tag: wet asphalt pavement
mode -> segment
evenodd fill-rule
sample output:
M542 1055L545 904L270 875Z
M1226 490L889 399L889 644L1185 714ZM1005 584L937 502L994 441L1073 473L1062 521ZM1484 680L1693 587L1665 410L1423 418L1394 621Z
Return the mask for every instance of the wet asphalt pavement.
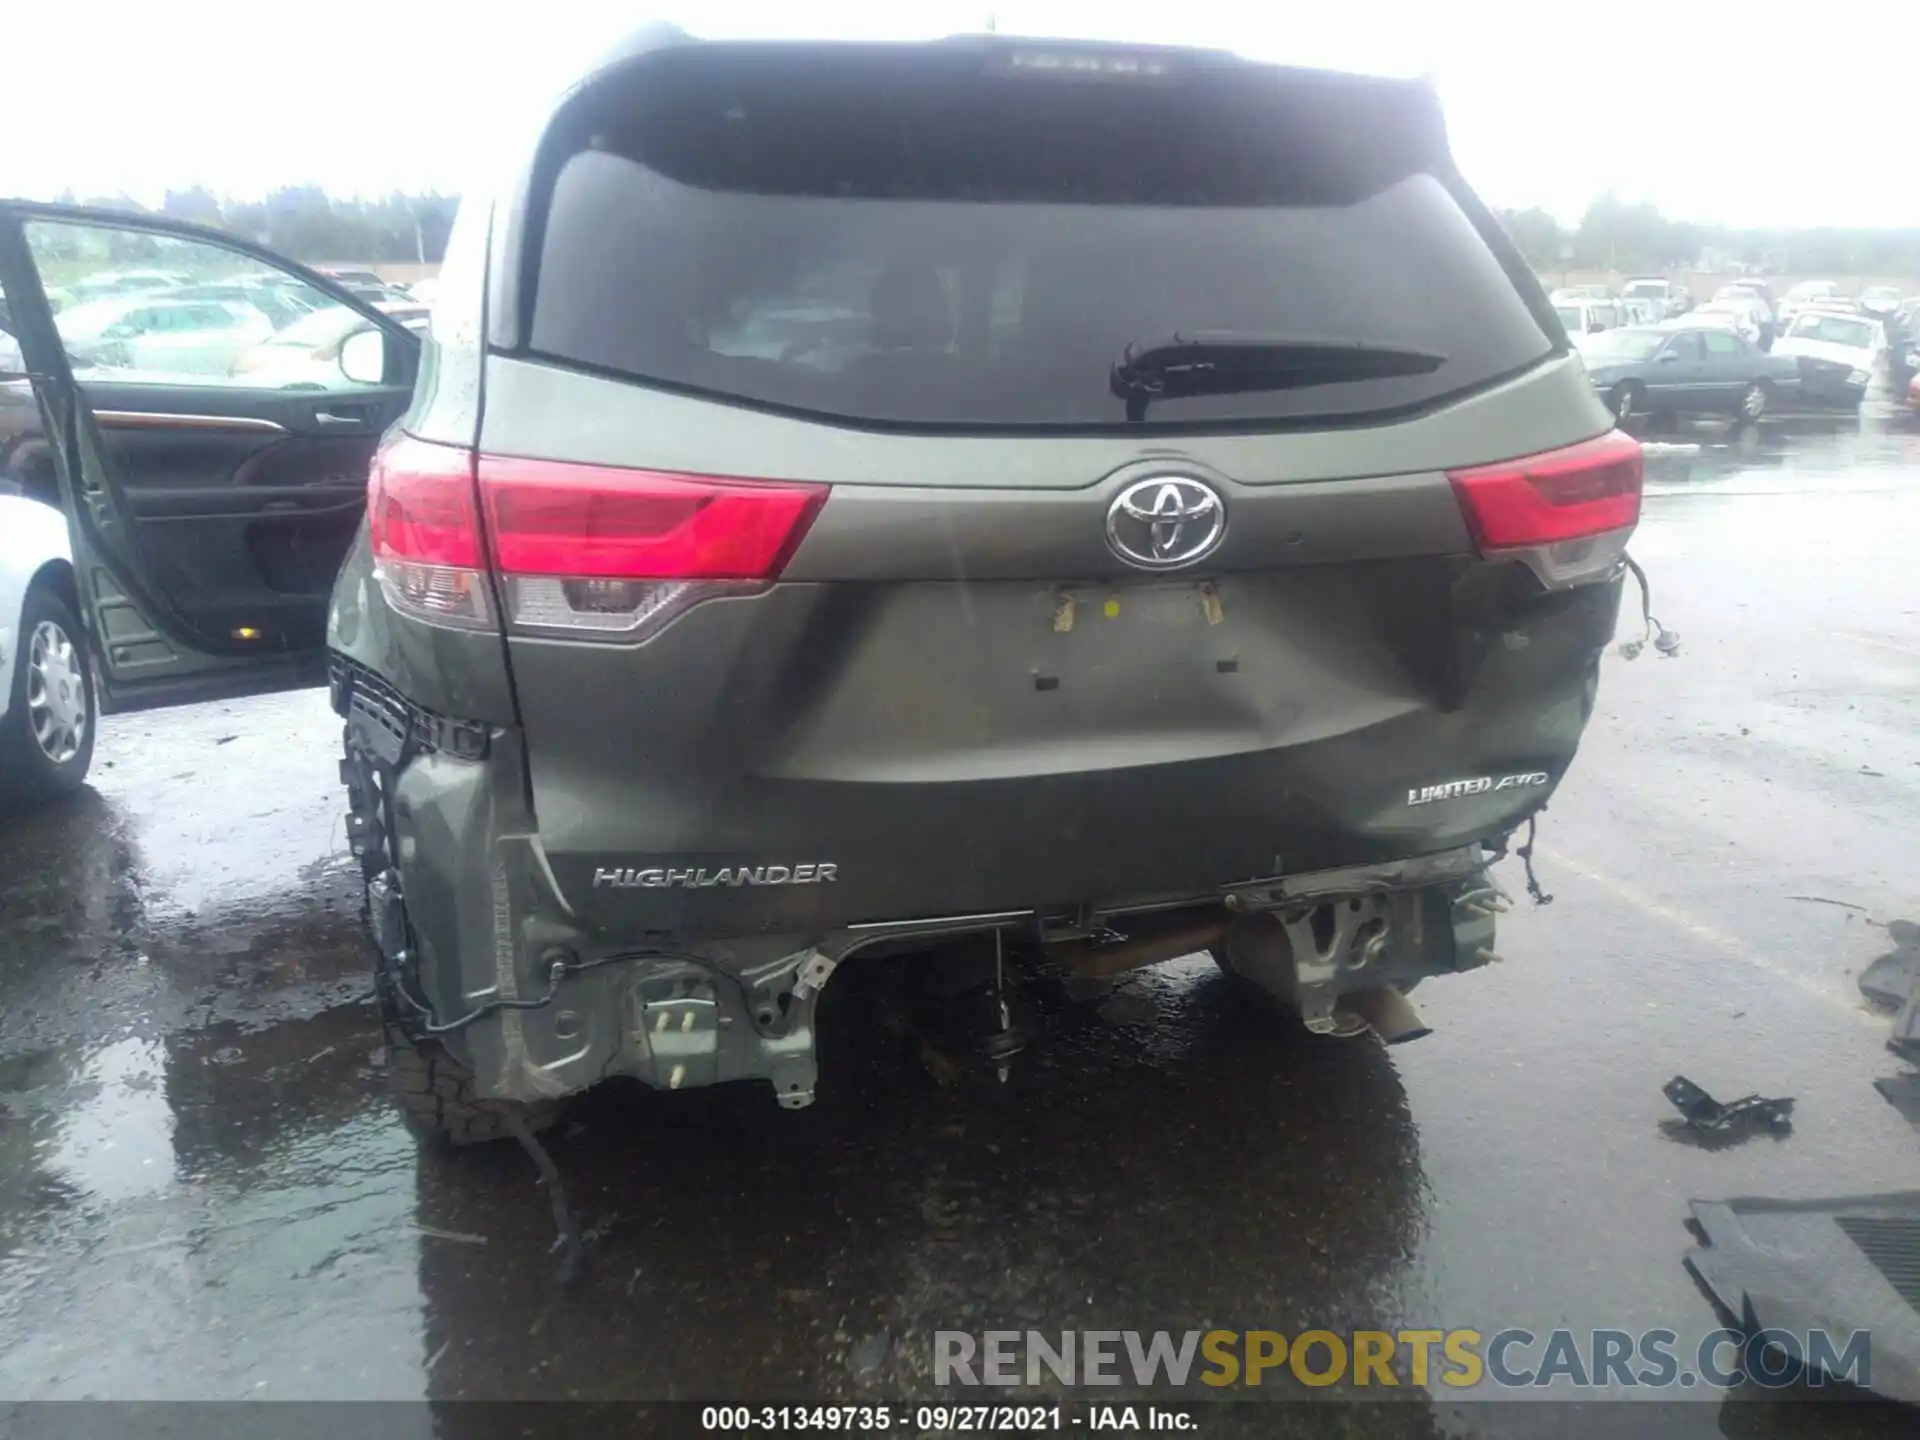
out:
M55 811L0 821L0 1404L41 1399L926 1398L933 1329L1673 1328L1686 1344L1720 1323L1682 1266L1688 1199L1920 1189L1920 1139L1869 1083L1899 1069L1852 979L1888 942L1886 922L1920 915L1920 429L1872 420L1664 437L1635 554L1651 574L1655 614L1684 637L1678 658L1608 656L1599 709L1576 767L1540 828L1539 872L1556 903L1506 917L1498 967L1424 987L1416 997L1436 1033L1408 1047L1309 1038L1248 1010L1202 958L1143 971L1098 1001L1039 997L1048 1028L1005 1086L939 1066L893 1028L842 1025L818 1106L789 1115L760 1090L661 1097L615 1088L582 1104L552 1146L586 1235L585 1272L568 1290L554 1285L553 1221L528 1159L511 1146L449 1158L420 1154L388 1109L334 763L337 726L319 692L108 721L91 792ZM1758 1436L1914 1433L1905 1419L1699 1388L1639 1433ZM1755 1090L1799 1099L1791 1136L1707 1149L1674 1132L1659 1086L1679 1070L1724 1098ZM1478 1405L1445 1391L1345 1420L1354 1434L1499 1434L1525 1401ZM1327 1429L1321 1407L1289 1406L1270 1428ZM441 1411L438 1434L460 1433L485 1412Z

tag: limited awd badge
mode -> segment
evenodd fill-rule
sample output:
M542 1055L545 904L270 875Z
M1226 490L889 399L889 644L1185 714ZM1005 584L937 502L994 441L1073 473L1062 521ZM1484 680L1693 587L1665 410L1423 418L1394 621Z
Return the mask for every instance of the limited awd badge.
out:
M1500 791L1544 786L1550 782L1547 772L1522 772L1498 776L1482 776L1408 789L1406 805L1414 806Z

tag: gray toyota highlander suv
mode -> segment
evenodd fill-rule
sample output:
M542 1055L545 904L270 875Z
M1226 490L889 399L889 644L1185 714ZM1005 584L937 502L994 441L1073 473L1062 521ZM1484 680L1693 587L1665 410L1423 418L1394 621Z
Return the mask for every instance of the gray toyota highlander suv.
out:
M817 1003L842 965L970 946L1016 972L1039 963L1108 972L1200 948L1319 1032L1417 1033L1407 988L1488 961L1501 897L1486 870L1563 779L1591 711L1641 491L1639 447L1612 429L1538 284L1452 164L1435 95L1417 83L1264 66L1213 52L971 38L916 45L705 43L660 29L642 34L571 88L502 185L463 202L424 349L368 311L370 343L341 351L349 387L276 411L209 391L181 419L258 420L371 470L325 568L331 601L264 609L184 593L183 570L142 564L140 534L186 512L133 504L127 445L92 445L99 376L69 374L42 397L79 435L63 473L78 546L96 559L106 704L125 707L298 683L324 664L344 729L351 840L364 868L396 1084L418 1130L463 1142L549 1121L558 1099L618 1073L666 1090L757 1077L790 1107L813 1099ZM143 681L126 657L150 635L167 662ZM14 207L28 230L61 214Z

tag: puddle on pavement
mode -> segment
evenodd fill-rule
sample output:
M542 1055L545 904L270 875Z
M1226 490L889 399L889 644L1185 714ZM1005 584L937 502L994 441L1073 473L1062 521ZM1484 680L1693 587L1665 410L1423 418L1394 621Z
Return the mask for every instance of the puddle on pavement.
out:
M1759 494L1904 492L1920 484L1920 419L1870 395L1861 415L1811 414L1736 426L1713 420L1680 421L1655 430L1634 427L1644 446L1648 496L1739 493Z
M77 1084L69 1087L49 1149L45 1167L73 1192L89 1199L112 1203L164 1190L174 1182L173 1112L164 1087L164 1051L156 1041L129 1038L109 1043L87 1057Z

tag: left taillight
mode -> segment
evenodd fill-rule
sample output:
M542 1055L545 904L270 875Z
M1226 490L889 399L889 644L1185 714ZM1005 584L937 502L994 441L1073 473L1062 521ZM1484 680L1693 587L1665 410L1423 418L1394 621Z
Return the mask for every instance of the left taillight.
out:
M1490 558L1523 558L1548 584L1569 584L1610 572L1617 563L1639 518L1644 470L1641 444L1617 429L1596 438L1547 452L1448 473L1464 518L1480 552Z
M521 630L638 639L704 599L761 590L777 578L824 504L830 488L821 484L688 475L583 464L482 455L476 472L491 550L510 622Z
M389 606L420 619L467 628L490 628L492 614L474 497L474 460L468 449L427 442L396 432L378 449L369 471L368 530L377 574Z
M508 622L517 629L610 639L643 637L703 599L762 590L777 578L827 498L828 485L697 476L488 455L395 434L376 455L369 481L369 533L383 590L396 610L439 623L484 628L493 624L487 569L498 577Z

